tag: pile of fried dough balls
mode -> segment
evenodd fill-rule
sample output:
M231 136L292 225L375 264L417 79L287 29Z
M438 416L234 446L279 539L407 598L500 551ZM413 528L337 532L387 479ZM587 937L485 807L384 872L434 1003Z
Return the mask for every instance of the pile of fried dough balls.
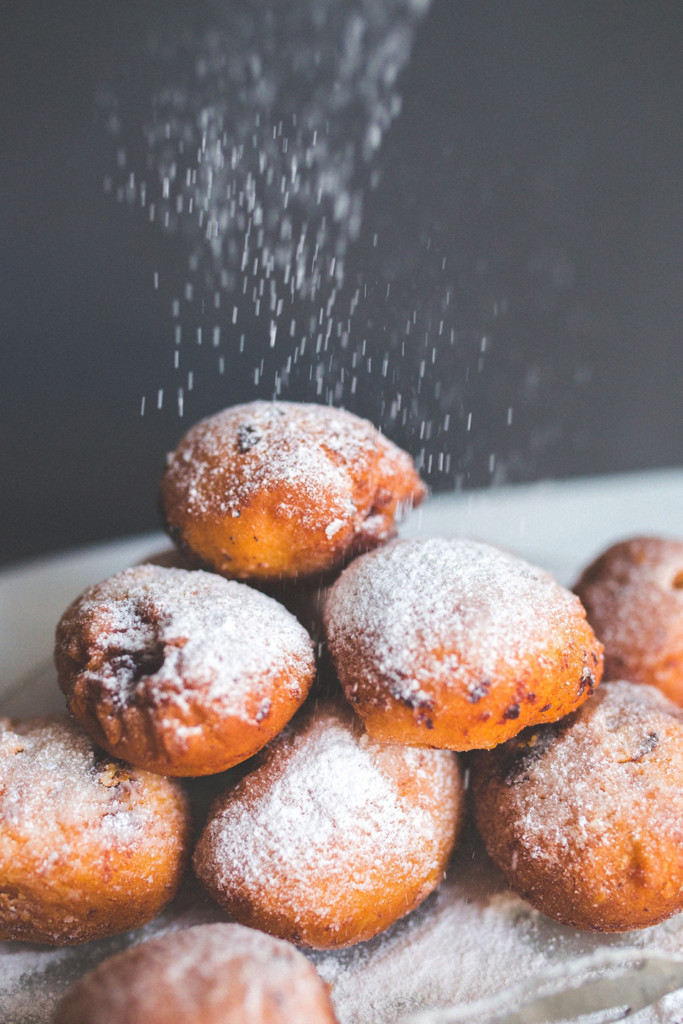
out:
M154 1024L158 1021L253 1024L335 1021L329 992L297 946L330 950L370 939L419 905L441 882L465 817L465 766L469 773L472 814L489 855L515 891L554 919L581 929L619 932L648 926L683 909L683 662L683 543L650 538L619 543L586 569L573 593L513 554L467 539L394 540L397 520L427 494L410 458L364 420L342 410L305 404L257 402L228 409L193 426L169 457L161 485L161 510L176 549L86 589L65 611L57 628L55 660L71 718L3 719L0 729L0 873L0 926L2 938L52 944L80 943L134 928L152 919L175 895L190 861L202 886L227 913L232 922L197 926L139 944L108 960L76 984L58 1006L55 1024ZM218 793L194 841L186 778L212 775Z

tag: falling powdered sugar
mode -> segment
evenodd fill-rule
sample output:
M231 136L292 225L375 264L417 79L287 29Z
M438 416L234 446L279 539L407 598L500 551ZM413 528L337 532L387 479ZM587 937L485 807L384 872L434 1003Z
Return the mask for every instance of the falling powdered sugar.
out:
M429 0L299 0L285 4L272 0L253 0L249 5L202 4L192 17L163 20L142 47L143 89L149 91L150 109L140 125L140 98L129 108L130 82L123 82L101 96L108 130L116 142L116 167L105 180L105 189L166 231L182 236L187 252L186 279L172 283L168 296L180 415L204 361L210 367L204 378L239 362L247 344L255 388L267 377L266 393L279 394L294 376L303 378L308 393L327 401L341 401L345 377L333 363L334 348L350 346L351 322L358 301L345 286L348 254L360 231L365 193L379 181L375 158L384 135L402 108L397 81L409 58L417 26L429 7Z

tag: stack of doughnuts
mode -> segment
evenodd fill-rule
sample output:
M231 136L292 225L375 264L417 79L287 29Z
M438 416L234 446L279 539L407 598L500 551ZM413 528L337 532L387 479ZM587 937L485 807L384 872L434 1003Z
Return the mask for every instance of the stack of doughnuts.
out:
M103 1022L96 993L130 978L132 1020L216 1021L226 1005L244 1007L238 1021L335 1020L327 994L288 943L315 949L341 948L371 938L417 907L441 882L465 818L465 779L471 769L471 805L485 847L512 887L548 915L579 928L609 931L643 927L683 909L683 819L683 714L668 698L683 699L683 546L641 540L604 557L586 571L573 593L512 553L469 539L395 540L397 522L427 494L410 458L365 421L347 412L316 405L256 402L226 410L192 427L169 457L161 483L161 512L176 549L88 588L67 608L57 627L55 662L71 719L4 723L0 732L0 811L15 823L0 845L0 929L6 938L52 943L81 942L148 921L175 893L189 859L202 886L237 923L193 930L146 944L103 965L66 997L56 1021ZM203 978L186 1007L173 986L159 1005L145 988L146 973L161 980L175 956ZM184 777L216 776L216 797L193 844ZM271 956L301 978L287 995L254 986L259 963ZM58 799L21 800L46 757L59 763ZM47 858L40 842L53 833L63 837L64 856ZM235 963L233 987L216 979ZM635 610L639 590L648 594L640 620ZM653 620L656 585L666 592ZM600 687L604 663L613 682Z

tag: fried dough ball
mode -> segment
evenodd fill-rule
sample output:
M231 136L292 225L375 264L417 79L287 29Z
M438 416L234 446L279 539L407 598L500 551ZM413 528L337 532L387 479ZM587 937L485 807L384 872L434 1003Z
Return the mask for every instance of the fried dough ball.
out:
M349 946L378 934L418 905L440 884L460 824L463 801L463 785L459 765L451 752L420 750L374 742L363 733L360 723L345 705L329 702L304 711L263 753L261 764L216 801L194 854L195 873L213 897L239 921L305 946L321 949Z
M528 731L494 751L475 755L472 776L476 819L488 852L511 886L538 909L562 923L590 931L619 932L647 927L683 910L683 712L653 687L621 681L603 683L596 695L575 714L557 724Z
M326 987L307 958L288 943L236 924L217 923L197 926L147 941L107 959L76 983L59 1004L52 1024L225 1024L335 1024L335 1017Z
M200 559L205 566L232 578L274 579L329 573L358 552L375 547L395 534L395 522L407 507L420 503L426 492L409 456L385 438L367 421L345 411L320 405L279 402L255 402L229 408L193 426L170 456L161 484L161 506L168 532L181 549Z
M584 571L575 588L586 609L589 621L605 646L605 676L611 679L623 678L656 686L679 705L683 705L683 542L654 537L638 537L616 544L608 549Z
M124 571L86 590L65 612L58 626L55 655L60 685L67 696L68 708L95 740L109 752L139 766L168 775L194 776L218 773L250 757L282 729L306 698L315 674L313 643L304 628L276 601L243 584L204 572L142 565Z
M151 920L174 897L190 854L190 817L186 797L178 782L121 764L96 750L85 733L73 722L54 716L24 721L0 718L0 938L55 945L81 943L122 932Z
M364 722L369 734L377 739L456 750L494 747L530 724L558 719L581 704L599 683L602 672L602 648L587 623L580 601L545 572L504 551L465 539L429 539L395 542L355 560L329 590L325 601L324 618L330 652L347 698Z

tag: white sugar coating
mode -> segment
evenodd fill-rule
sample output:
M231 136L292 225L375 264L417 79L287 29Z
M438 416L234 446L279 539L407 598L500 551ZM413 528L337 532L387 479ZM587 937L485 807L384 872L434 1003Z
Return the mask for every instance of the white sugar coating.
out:
M105 958L117 953L131 945L179 930L184 930L199 924L215 922L218 917L216 906L199 894L191 884L185 883L177 898L152 921L123 935L118 935L77 946L55 947L34 946L24 943L0 942L0 1019L18 1024L52 1024L55 1003L77 979Z
M31 850L31 857L39 863L39 870L49 871L54 862L80 856L84 843L101 843L116 848L139 844L158 809L131 795L134 790L142 792L140 774L132 781L126 769L98 755L89 737L72 721L55 716L50 718L30 719L22 722L9 719L0 719L0 820L3 824L0 845L3 857L12 857L12 850L20 850L23 857Z
M108 689L113 700L124 707L142 690L148 698L183 706L193 701L219 706L223 714L246 715L250 694L262 692L265 701L275 681L285 678L281 684L295 698L301 697L314 672L313 643L304 628L279 602L245 585L202 571L143 565L126 570L88 589L65 613L58 631L58 648L70 652L75 644L80 669L87 678L90 674Z
M146 949L157 952L156 965L161 968L167 983L175 985L179 982L187 981L187 971L201 971L203 966L212 973L219 964L225 966L233 958L247 957L244 967L247 971L252 968L263 982L263 969L267 968L271 980L276 983L285 980L296 967L302 965L306 975L310 976L306 961L302 954L290 944L259 931L234 923L217 923L194 925L185 931L167 934L145 943Z
M543 659L549 637L569 643L581 608L579 599L558 584L549 574L504 551L468 539L399 540L354 561L331 588L325 604L325 623L331 650L341 658L348 647L390 685L393 696L414 701L423 694L422 686L456 685L463 674L463 660L468 663L464 686L491 685L501 664L515 668L529 653ZM476 680L472 676L472 662L477 664Z
M515 779L505 788L505 817L519 844L533 860L553 862L560 851L589 855L592 848L615 846L623 850L625 839L663 853L668 845L683 846L683 712L652 687L623 681L603 683L592 699L577 712L569 728L551 728L546 745L541 732L537 757L533 745L522 759ZM613 869L624 870L617 857Z
M217 887L233 893L245 889L258 900L277 905L287 916L314 915L323 925L344 902L346 893L381 895L386 881L401 871L408 880L423 878L440 865L443 854L444 820L452 825L458 793L451 753L400 748L401 772L436 795L430 806L421 806L383 766L380 746L361 734L348 712L319 708L302 729L296 721L271 745L267 762L222 799L211 816L199 846L200 877L214 880ZM439 804L441 813L434 811L434 802Z
M558 942L544 933L544 919L517 897L507 892L490 868L482 875L478 849L475 859L469 843L455 858L446 880L434 896L411 915L372 941L339 953L309 953L320 975L332 986L332 997L340 1024L396 1024L405 1014L427 1007L447 1006L471 1001L515 983L520 977L540 971L558 957ZM569 937L579 953L583 941L579 935Z
M387 475L397 471L410 474L408 486L422 494L409 457L384 438L370 422L344 411L314 404L279 402L255 402L232 407L203 421L191 429L168 459L165 484L182 497L183 513L199 518L204 516L235 517L259 495L278 493L277 515L283 519L295 519L315 530L323 527L329 539L357 516L356 497L359 491L371 503L380 480L377 469Z
M278 1020L284 1021L287 1010L294 1012L301 1024L321 1024L332 1017L325 986L308 960L291 944L234 923L212 923L196 926L149 940L102 963L68 995L56 1017L58 1021L122 1022L146 1019L159 1020L160 992L165 1012L174 1015L173 1020L196 1021L202 1012L205 1020L224 1022L237 1013L241 1024L261 1024L275 1012Z

